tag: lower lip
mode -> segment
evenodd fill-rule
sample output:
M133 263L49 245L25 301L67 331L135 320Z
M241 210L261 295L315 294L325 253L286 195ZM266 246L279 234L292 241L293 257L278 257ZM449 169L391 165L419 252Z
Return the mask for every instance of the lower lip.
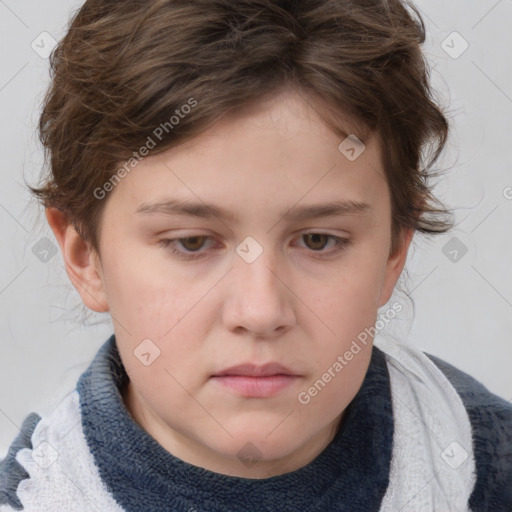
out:
M283 375L275 375L258 377L238 375L215 376L211 378L224 386L234 391L238 394L245 397L260 398L264 398L272 396L276 394L292 384L298 377L294 375Z

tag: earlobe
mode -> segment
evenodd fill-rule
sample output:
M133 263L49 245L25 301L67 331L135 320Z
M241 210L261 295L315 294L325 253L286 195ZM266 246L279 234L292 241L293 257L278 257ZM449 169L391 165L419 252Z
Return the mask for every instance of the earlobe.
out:
M408 250L414 234L414 229L410 228L402 232L402 242L400 247L394 254L390 256L386 264L385 275L380 292L378 302L378 307L385 305L389 300L391 296L404 267L407 258Z
M104 289L99 259L95 252L81 236L69 221L66 214L56 208L47 208L45 213L48 222L60 246L67 274L73 285L80 295L85 305L92 310L98 312L105 312L109 310Z

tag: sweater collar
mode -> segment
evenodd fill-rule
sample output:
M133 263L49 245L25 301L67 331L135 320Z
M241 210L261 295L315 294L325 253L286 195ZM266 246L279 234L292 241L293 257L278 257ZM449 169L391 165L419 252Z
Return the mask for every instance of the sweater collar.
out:
M252 479L220 474L188 463L168 452L136 423L126 408L122 398L122 390L128 379L117 349L114 333L103 344L87 369L79 378L77 388L80 398L82 429L100 475L115 499L126 511L159 510L226 512L245 512L253 510L341 510L378 510L388 485L393 433L393 424L389 378L384 353L374 346L367 373L360 389L348 407L343 421L334 439L315 459L305 466L294 471L264 479Z

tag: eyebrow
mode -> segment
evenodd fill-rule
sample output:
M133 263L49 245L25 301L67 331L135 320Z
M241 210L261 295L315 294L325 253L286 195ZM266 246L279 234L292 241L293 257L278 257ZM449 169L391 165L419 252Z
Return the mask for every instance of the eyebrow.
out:
M157 202L146 202L140 205L135 212L137 214L162 214L171 216L176 215L183 215L201 218L211 218L216 217L223 220L234 222L239 221L239 216L236 214L216 205L186 200L170 199ZM367 203L351 200L335 201L322 204L297 206L280 212L278 217L287 220L303 220L317 218L347 215L367 214L372 210L371 206Z

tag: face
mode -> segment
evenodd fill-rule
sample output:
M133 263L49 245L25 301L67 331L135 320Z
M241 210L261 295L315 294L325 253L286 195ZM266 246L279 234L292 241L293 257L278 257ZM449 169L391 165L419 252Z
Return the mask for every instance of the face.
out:
M370 140L359 157L351 161L337 148L343 140L331 133L309 104L292 92L284 91L228 115L197 138L159 155L145 157L109 194L103 215L100 242L101 260L94 258L101 298L92 303L81 287L84 300L94 310L101 302L111 312L119 351L131 381L123 398L134 419L168 451L188 462L217 472L259 479L293 470L310 462L330 443L343 418L343 412L362 385L371 354L371 337L355 351L353 343L364 330L375 325L378 308L388 301L404 264L407 247L391 257L391 204L376 138ZM366 203L361 209L340 209L327 214L317 208L335 203ZM188 213L176 209L177 203L190 206ZM246 464L251 455L257 464ZM343 355L352 350L350 361Z

